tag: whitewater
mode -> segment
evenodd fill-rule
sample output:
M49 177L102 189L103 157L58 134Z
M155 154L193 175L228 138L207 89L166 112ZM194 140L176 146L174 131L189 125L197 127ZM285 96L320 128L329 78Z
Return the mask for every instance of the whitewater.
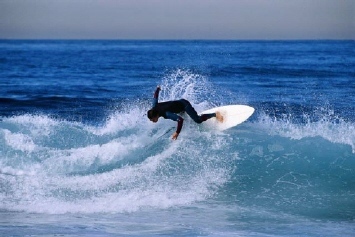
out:
M262 42L188 42L45 42L1 42L3 72L2 70L3 95L1 100L2 112L0 123L0 235L5 236L229 236L353 236L355 232L355 166L354 73L352 68L334 76L338 71L332 67L332 85L319 83L313 89L295 85L295 81L304 79L303 75L290 76L287 81L267 73L268 83L263 70L241 67L239 71L231 69L234 62L244 63L244 55L250 46L258 56L261 46L266 46L267 60L260 62L267 67L280 63L279 54L287 45L292 51L302 49L304 60L286 65L295 68L323 59L324 67L315 72L307 87L324 77L324 70L331 68L324 62L329 52L325 51L322 59L315 58L307 50L334 46L334 42L269 43ZM176 128L176 122L160 119L156 125L146 117L156 85L162 86L160 101L184 98L190 101L197 111L228 104L246 104L254 107L256 111L252 117L242 124L222 132L212 131L187 118L179 138L174 142L171 137ZM80 63L63 68L54 56L43 66L46 51L66 60ZM77 58L77 51L90 54L94 52L100 56L88 66ZM13 52L32 59L32 64L19 64L14 68ZM172 48L184 65L173 59L162 62L159 55L170 56ZM132 78L132 72L127 70L133 64L140 78ZM125 63L116 59L140 52ZM228 68L220 68L225 61L219 57L222 53L227 59ZM333 94L344 94L338 104ZM113 74L128 78L112 81ZM142 56L153 59L154 69ZM91 72L96 69L90 80L85 72ZM354 58L348 58L345 66L354 62ZM289 60L299 57L291 54ZM206 71L206 64L213 68Z

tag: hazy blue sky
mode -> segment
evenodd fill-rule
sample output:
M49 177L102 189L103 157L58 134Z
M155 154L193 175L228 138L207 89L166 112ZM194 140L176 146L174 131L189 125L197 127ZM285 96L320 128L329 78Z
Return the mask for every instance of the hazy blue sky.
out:
M0 38L5 39L122 39L355 39L355 0L0 0Z

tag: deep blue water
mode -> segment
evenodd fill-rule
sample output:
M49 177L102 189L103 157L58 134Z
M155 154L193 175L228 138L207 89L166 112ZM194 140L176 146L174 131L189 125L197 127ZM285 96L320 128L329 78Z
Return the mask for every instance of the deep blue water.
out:
M155 236L159 235L176 236L354 236L355 229L355 41L11 41L0 41L0 236ZM176 125L173 121L161 120L155 125L145 117L156 85L162 86L160 101L187 98L199 112L219 105L242 104L253 106L256 110L253 116L243 124L223 132L212 131L187 120L177 141L170 139Z

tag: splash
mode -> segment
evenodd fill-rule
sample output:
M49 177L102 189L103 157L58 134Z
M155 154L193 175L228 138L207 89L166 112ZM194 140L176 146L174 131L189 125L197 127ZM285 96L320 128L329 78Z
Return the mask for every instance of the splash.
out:
M161 84L162 90L160 94L160 101L174 100L182 98L189 100L193 104L197 111L201 111L209 109L209 108L218 106L222 103L229 103L225 101L229 95L223 96L218 92L218 88L211 83L205 76L199 74L193 73L191 71L179 69L164 77Z
M327 110L325 113L322 109L322 114L319 116L318 111L314 111L319 119L314 122L308 114L303 115L305 123L297 123L293 122L293 115L286 115L279 119L270 116L263 113L261 114L257 123L262 128L267 130L270 135L279 135L281 136L299 140L306 137L321 137L331 142L343 144L350 145L354 154L355 152L355 127L354 123L350 122L338 117L339 116L334 116L334 112L331 110Z
M0 178L2 185L0 192L0 209L47 213L133 212L144 208L164 208L185 205L211 197L229 178L233 169L229 164L234 157L224 157L220 152L229 147L228 137L222 137L201 131L195 126L189 126L188 121L178 141L172 142L170 136L175 125L170 121L160 121L159 125L152 123L144 116L149 104L136 101L112 113L106 120L104 124L95 126L82 123L56 119L45 115L27 115L4 118L0 123L0 145L2 149L0 156ZM197 107L204 109L211 106L205 99L213 92L207 80L201 76L178 70L177 72L165 77L161 84L163 89L161 99L165 100L182 97L191 100Z

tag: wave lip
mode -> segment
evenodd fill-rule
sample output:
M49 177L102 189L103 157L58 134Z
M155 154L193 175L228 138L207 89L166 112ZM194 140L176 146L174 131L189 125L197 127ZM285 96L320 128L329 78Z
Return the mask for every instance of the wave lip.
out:
M306 137L321 137L331 142L336 143L348 145L352 148L352 152L355 153L355 124L349 121L349 122L339 118L333 118L329 115L322 116L318 121L312 121L307 118L305 123L294 123L292 117L287 116L283 118L279 119L270 116L263 113L258 119L258 125L264 129L268 131L269 134L274 135L279 135L281 136L299 140Z

